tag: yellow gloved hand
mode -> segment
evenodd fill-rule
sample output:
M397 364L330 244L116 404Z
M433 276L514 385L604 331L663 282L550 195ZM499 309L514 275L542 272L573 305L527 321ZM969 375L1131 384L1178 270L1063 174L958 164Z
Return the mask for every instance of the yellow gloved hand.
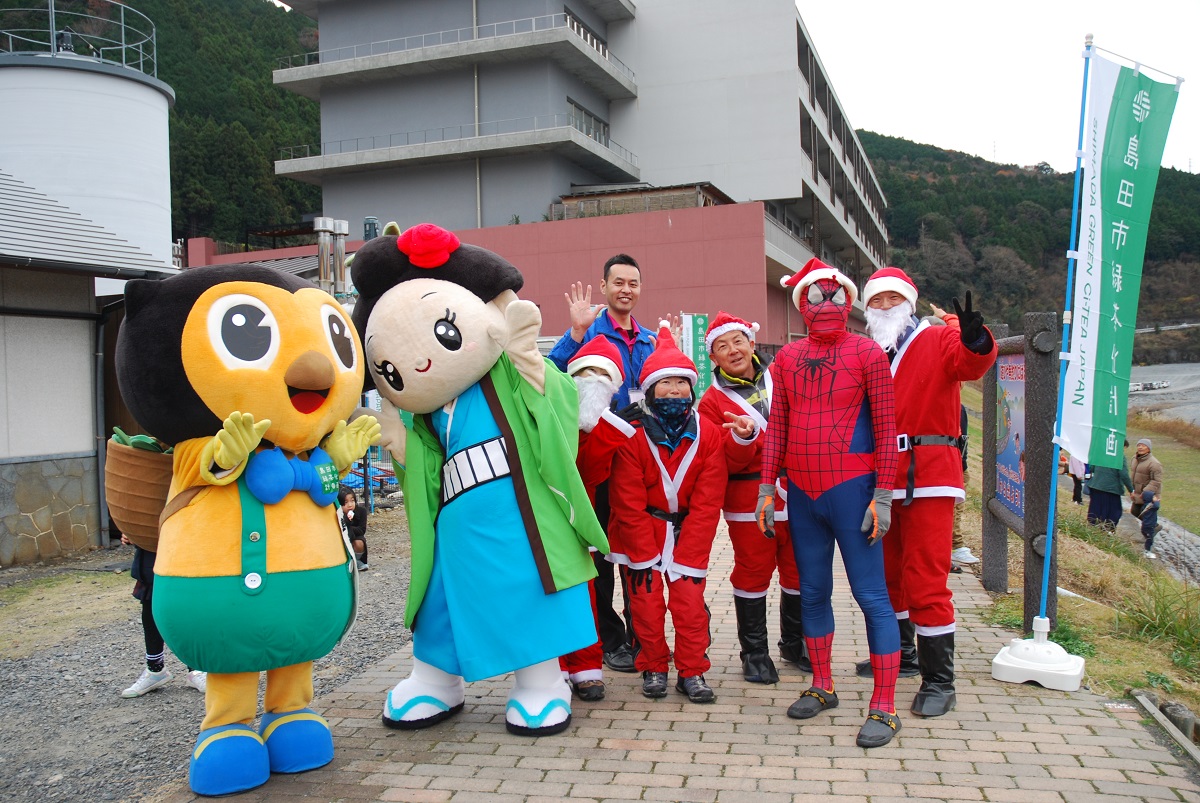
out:
M211 451L211 462L227 471L243 463L259 444L272 423L268 418L256 423L253 414L234 411L223 423L223 427L210 443Z
M348 424L344 421L338 422L334 429L325 440L322 447L334 462L339 474L346 472L354 462L362 457L370 446L379 442L381 437L381 425L373 415L362 415Z

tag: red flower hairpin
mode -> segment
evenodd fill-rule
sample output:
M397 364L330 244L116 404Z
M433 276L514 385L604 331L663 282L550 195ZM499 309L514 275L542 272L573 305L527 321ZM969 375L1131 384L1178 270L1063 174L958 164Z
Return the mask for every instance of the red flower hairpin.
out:
M431 223L422 223L408 229L399 236L397 242L398 249L407 256L413 265L423 268L434 268L445 264L451 255L461 244L459 238L451 232Z

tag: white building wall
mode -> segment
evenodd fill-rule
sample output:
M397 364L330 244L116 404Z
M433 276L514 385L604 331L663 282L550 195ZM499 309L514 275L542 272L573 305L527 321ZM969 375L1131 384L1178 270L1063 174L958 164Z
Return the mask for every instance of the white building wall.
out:
M611 103L611 136L638 156L643 180L658 186L708 180L738 201L803 196L796 27L797 13L794 0L757 0L733 3L726 0L650 0L638 3L635 20L608 25L609 49L635 71L639 93L636 99Z
M107 73L59 67L5 67L0 74L0 113L13 124L0 125L0 164L19 179L154 256L171 265L171 214L168 118L168 100L162 92L141 81Z
M95 445L94 400L94 378L95 322L84 320L0 316L0 458L24 457L94 451ZM92 278L2 268L0 272L0 306L76 312L93 312Z

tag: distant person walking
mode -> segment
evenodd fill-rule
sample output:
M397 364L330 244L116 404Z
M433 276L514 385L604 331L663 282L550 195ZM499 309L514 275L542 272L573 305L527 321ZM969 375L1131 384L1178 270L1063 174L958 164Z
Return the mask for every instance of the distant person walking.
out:
M1089 477L1089 467L1073 455L1070 455L1068 462L1068 471L1073 481L1072 502L1077 505L1082 505L1083 487L1084 480Z
M1133 489L1131 493L1131 513L1141 519L1141 532L1144 540L1145 556L1149 559L1154 559L1158 556L1152 550L1155 535L1162 528L1158 523L1158 512L1161 500L1163 469L1161 464L1152 453L1152 443L1150 439L1144 438L1137 441L1134 467L1132 474Z
M1093 465L1089 482L1090 499L1087 514L1087 521L1091 524L1100 526L1111 531L1115 529L1123 513L1121 498L1124 491L1132 494L1134 486L1129 471L1127 458L1122 454L1122 467L1118 469ZM1129 443L1126 439L1123 446L1128 449Z

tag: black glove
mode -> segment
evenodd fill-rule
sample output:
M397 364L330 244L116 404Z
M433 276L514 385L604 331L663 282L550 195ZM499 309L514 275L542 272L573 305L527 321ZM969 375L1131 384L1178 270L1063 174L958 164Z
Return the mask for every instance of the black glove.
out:
M629 423L633 423L639 420L643 417L644 412L640 404L636 403L632 403L614 413L619 417Z
M985 354L991 350L991 338L983 323L983 316L972 308L972 293L968 290L965 294L965 307L961 307L957 298L952 299L955 312L959 319L961 341L967 349L980 354Z
M644 588L644 593L649 593L652 588L653 566L641 569L635 569L631 568L627 569L627 577L631 595L635 596Z

